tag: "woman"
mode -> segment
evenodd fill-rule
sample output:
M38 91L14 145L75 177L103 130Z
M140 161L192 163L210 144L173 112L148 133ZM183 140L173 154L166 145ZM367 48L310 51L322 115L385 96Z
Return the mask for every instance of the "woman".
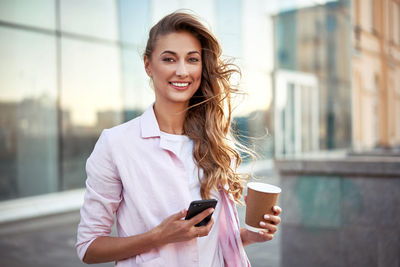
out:
M192 15L176 12L165 17L151 29L144 56L145 70L153 82L155 93L155 102L140 117L108 130L104 130L87 162L87 178L84 204L81 210L81 220L78 230L77 252L80 258L87 263L115 261L117 266L250 266L242 245L271 240L279 222L280 207L275 207L275 214L259 224L265 230L258 233L239 228L235 202L240 202L243 190L242 178L235 171L241 162L240 156L232 146L232 141L228 140L231 116L230 95L233 90L229 82L230 75L236 71L220 60L221 50L216 38ZM189 203L193 200L214 198L219 200L215 210L211 208L188 220L184 220ZM206 226L194 227L212 212L214 216ZM116 214L118 237L109 236Z

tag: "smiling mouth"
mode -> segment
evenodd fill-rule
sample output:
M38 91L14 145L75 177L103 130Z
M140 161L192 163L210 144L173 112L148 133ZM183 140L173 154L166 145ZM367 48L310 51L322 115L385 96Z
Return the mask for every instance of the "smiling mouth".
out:
M187 88L190 84L190 82L169 82L169 84L173 87L177 89L183 89Z

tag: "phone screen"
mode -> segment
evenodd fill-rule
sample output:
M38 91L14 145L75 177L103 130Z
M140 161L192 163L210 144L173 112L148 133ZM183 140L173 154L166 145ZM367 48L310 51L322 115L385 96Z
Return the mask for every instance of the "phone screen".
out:
M215 209L217 203L217 199L208 199L206 200L200 200L192 201L189 207L185 220L188 220L205 210L211 207ZM210 220L211 220L212 214L211 214L205 218L199 223L195 225L196 227L203 226L207 225Z

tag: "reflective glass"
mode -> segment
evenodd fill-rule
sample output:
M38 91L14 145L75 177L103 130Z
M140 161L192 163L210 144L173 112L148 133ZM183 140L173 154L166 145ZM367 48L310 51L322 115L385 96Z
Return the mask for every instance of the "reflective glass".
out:
M205 25L212 29L215 34L216 32L218 15L217 17L217 0L204 0L200 1L194 0L181 0L177 8L178 9L188 10L193 12L198 15ZM237 1L232 1L232 3L233 3Z
M145 71L142 56L139 52L131 49L124 48L122 51L122 66L123 96L124 118L125 121L132 119L140 114L155 100L154 91L150 84L149 79Z
M55 30L55 0L37 0L33 1L29 0L0 0L0 21L19 24Z
M164 16L170 13L175 11L180 8L180 1L178 0L171 0L167 1L161 0L151 0L151 7L152 7L150 11L151 15L151 26L157 22Z
M129 44L137 45L144 50L146 40L147 40L149 28L150 28L150 1L134 0L118 0L119 26L120 40L124 45Z
M61 100L62 120L62 189L68 189L82 187L86 178L85 169L85 163L92 150L95 143L103 129L109 128L122 122L122 99L120 69L120 54L117 46L100 44L71 39L63 38L61 55L62 67Z
M117 5L115 1L105 0L68 0L66 1L60 1L61 26L61 30L67 32L92 37L106 39L114 41L118 40L118 32Z
M201 1L193 0L182 0L184 1L174 0L167 1L161 0L152 0L151 3L152 8L151 11L151 22L154 24L166 15L177 10L185 11L193 13L199 16L202 21L210 28L215 27L216 23L216 12L215 14L216 0L205 0Z
M242 37L243 31L241 30L242 26L242 20L240 19L242 11L241 7L242 7L240 0L229 1L227 0L217 0L216 3L216 11L218 15L217 18L216 33L218 36L221 44L224 49L223 54L233 57L240 58L242 57Z
M0 27L0 158L0 199L14 198L53 192L58 190L58 154L57 131L57 109L56 105L57 85L55 37L18 30Z

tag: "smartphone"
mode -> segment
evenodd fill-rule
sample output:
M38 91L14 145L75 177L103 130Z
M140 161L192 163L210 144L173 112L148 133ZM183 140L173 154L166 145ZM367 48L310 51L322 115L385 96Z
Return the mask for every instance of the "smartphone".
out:
M185 220L188 220L205 210L209 208L213 208L215 209L217 203L217 199L209 199L205 200L200 200L192 201L190 204ZM195 225L196 227L203 226L207 225L210 220L211 220L212 214L211 214L205 218L199 223Z

